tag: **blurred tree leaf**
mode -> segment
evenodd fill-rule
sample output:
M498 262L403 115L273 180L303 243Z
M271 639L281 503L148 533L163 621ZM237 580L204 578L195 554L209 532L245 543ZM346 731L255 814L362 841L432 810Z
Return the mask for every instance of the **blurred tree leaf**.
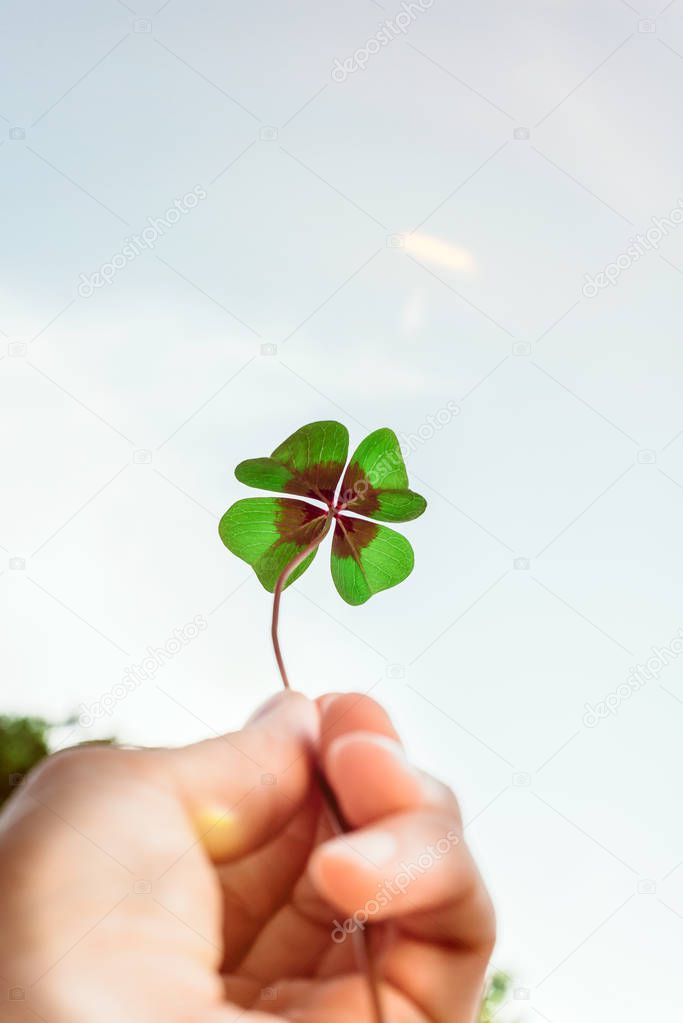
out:
M510 994L512 986L512 978L503 971L495 971L488 980L479 1018L479 1023L492 1023L497 1016L498 1011Z
M49 753L48 739L50 724L41 718L29 717L16 718L0 715L0 804L4 803L30 769Z
M34 766L51 753L50 744L51 734L55 729L76 723L76 718L58 722L52 722L36 717L15 717L7 715L0 715L0 807L5 802ZM114 741L111 737L73 744L80 745L108 744Z

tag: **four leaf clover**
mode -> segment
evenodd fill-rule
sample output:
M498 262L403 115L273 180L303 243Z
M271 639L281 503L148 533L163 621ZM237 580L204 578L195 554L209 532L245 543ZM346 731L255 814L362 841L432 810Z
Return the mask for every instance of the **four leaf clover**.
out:
M346 467L349 443L348 429L336 421L320 421L303 426L275 449L271 456L246 460L235 468L236 479L249 486L294 497L262 497L239 500L229 508L220 521L219 535L228 549L253 567L262 585L272 593L280 576L294 558L311 546L311 553L290 573L286 586L299 577L312 562L320 542L334 522L331 561L332 576L339 595L349 604L362 605L373 595L401 582L411 573L415 560L411 544L399 533L377 522L404 522L419 517L427 506L424 498L408 488L408 478L397 437L391 429L379 428L364 439Z

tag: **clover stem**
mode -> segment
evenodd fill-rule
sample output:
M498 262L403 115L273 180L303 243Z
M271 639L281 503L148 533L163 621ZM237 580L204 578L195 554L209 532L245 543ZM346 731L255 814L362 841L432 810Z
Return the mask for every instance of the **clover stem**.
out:
M330 506L324 526L319 535L293 558L285 567L278 577L274 591L271 635L276 661L283 684L286 689L291 688L280 646L278 634L279 614L282 593L287 581L295 570L315 551L327 534L333 521L337 518L335 509ZM367 930L361 928L353 931L354 952L359 973L365 974L375 1023L385 1023L369 943ZM338 835L344 834L350 830L339 807L335 796L320 766L315 766L315 778L321 793L332 832Z
M334 517L334 509L330 508L323 528L319 535L303 549L288 563L280 574L275 585L274 594L271 631L271 635L275 656L282 681L285 688L291 688L287 674L279 642L278 631L280 605L282 593L287 581L292 574L317 548L328 533Z

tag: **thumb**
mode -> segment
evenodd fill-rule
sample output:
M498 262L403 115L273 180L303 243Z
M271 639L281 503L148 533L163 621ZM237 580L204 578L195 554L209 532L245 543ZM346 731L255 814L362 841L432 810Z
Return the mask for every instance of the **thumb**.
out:
M292 818L305 800L311 784L313 758L319 737L319 719L315 705L302 695L288 690L271 699L256 712L242 730L179 749L159 751L149 755L163 759L170 781L186 807L198 835L211 858L219 862L226 862L252 851L273 838Z

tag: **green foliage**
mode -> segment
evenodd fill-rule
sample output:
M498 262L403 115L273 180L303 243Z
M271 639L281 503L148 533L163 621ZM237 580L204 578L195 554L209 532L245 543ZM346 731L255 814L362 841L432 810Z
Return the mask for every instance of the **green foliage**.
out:
M7 799L26 773L45 756L49 754L48 735L50 726L44 719L29 717L14 718L7 716L0 716L0 806Z
M52 731L58 728L75 724L75 717L59 723L33 717L16 717L0 715L0 807L21 783L23 779L42 759L50 754L50 736ZM82 746L108 744L116 741L111 738L103 738L75 744Z
M272 593L282 572L298 555L305 556L288 579L288 585L308 568L320 543L334 521L331 561L332 578L341 597L351 605L363 604L373 595L398 584L411 573L414 563L412 547L404 537L376 521L405 522L418 517L427 508L425 499L408 488L408 477L396 435L387 427L372 432L357 448L344 472L348 451L348 432L342 424L332 421L320 421L302 427L274 450L271 456L246 460L236 467L236 478L248 486L298 496L242 499L226 511L219 524L219 535L228 549L253 567L262 585Z
M270 497L239 499L223 516L219 525L219 535L229 550L253 567L264 588L273 593L279 576L289 562L315 539L321 537L326 524L326 516L319 508L302 500ZM315 556L314 550L288 578L288 585L304 572Z
M512 985L512 978L507 974L501 971L496 971L490 977L487 985L478 1023L493 1023L497 1016L498 1011L509 996Z

